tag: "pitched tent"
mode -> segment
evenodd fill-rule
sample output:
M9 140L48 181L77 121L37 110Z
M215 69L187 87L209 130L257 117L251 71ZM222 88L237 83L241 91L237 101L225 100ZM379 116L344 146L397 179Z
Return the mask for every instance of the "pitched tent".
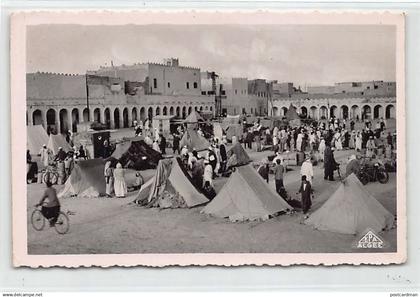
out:
M193 110L187 117L184 121L184 123L193 123L204 122L205 120L203 118L197 111Z
M50 134L50 135L47 147L55 154L58 152L58 148L61 147L66 152L67 152L73 149L72 148L67 142L63 136L64 135L59 134L55 135L54 134Z
M187 129L180 141L180 147L183 147L185 144L190 151L194 149L198 151L201 151L207 149L210 145L210 144L207 139L197 133L197 131L192 129Z
M88 160L78 161L75 165L70 176L67 180L65 184L64 189L59 193L58 197L68 197L72 196L83 197L97 197L105 195L105 184L104 173L105 161L102 159L90 159Z
M226 138L231 141L233 136L236 136L238 140L241 139L243 132L243 128L241 124L231 124L227 126L226 131Z
M395 217L387 210L372 196L366 191L361 183L355 175L351 174L344 181L329 199L325 202L323 206L313 213L305 222L305 224L311 225L320 230L324 230L346 234L356 234L364 232L368 229L372 229L376 232L386 229L392 226Z
M123 154L127 152L131 145L131 141L126 141L115 144L117 145L114 151L111 156L111 157L116 159L119 160L123 155Z
M223 120L221 124L221 125L224 130L226 130L229 125L234 124L240 124L240 115L233 116L231 115L227 115Z
M232 146L232 147L228 149L227 154L228 158L227 167L232 167L244 165L249 163L251 160L249 156L240 143L237 142L237 143Z
M27 148L33 155L38 154L44 143L46 146L49 141L49 138L45 130L42 125L36 125L32 126L27 126Z
M130 148L132 142L135 141L144 140L144 138L140 136L136 137L135 137L124 139L124 141L117 143L114 151L111 156L112 157L116 159L120 159L125 152Z
M162 155L158 152L154 150L149 146L142 140L131 140L133 141L128 141L117 146L114 152L110 157L117 159L121 163L124 168L130 168L138 170L142 170L156 167L160 159L162 159Z
M232 221L256 220L260 219L264 220L269 218L269 216L292 208L289 204L278 195L274 190L270 188L257 172L250 166L250 165L236 168L227 182L218 194L202 211L203 213L222 218L228 218Z
M159 162L155 176L150 184L144 186L144 190L140 190L135 200L137 204L145 205L149 207L171 208L186 207L191 207L208 202L208 199L194 187L186 173L182 170L179 159L174 158L172 159L164 159Z
M289 107L289 108L286 113L286 118L289 122L289 125L293 127L296 127L301 125L301 120L299 116L296 111L296 109L291 103Z

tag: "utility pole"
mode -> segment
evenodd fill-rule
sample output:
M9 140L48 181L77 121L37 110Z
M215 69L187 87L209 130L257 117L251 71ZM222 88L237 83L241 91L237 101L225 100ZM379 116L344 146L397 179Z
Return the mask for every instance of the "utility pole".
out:
M86 93L86 102L88 114L88 123L90 120L90 115L89 100L89 96L88 79L88 74L86 73L85 77ZM83 113L82 116L83 118Z
M270 82L268 86L268 93L271 107L270 108L270 115L273 116L273 109L274 109L272 96L273 82ZM268 105L267 107L267 112L268 110Z
M211 78L212 82L212 91L214 92L215 98L215 113L216 117L220 117L221 113L221 94L217 95L217 89L216 80L218 77L218 76L213 70L212 72L208 72L208 77ZM221 92L221 89L220 90Z

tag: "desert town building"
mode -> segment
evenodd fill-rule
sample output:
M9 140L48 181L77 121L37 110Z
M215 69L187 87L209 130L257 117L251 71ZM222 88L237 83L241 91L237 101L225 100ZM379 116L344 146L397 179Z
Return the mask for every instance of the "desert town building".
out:
M332 117L336 117L342 119L386 119L395 118L396 106L396 82L373 81L368 82L349 82L337 83L333 86L314 86L308 87L306 92L301 91L300 88L297 89L289 82L288 87L289 92L276 93L274 87L272 96L268 103L273 116L284 116L291 104L295 107L299 113L313 119L326 119Z
M213 95L202 95L201 88L201 74L199 68L179 66L178 59L167 59L163 64L153 63L102 67L95 71L87 71L86 75L63 74L39 72L26 74L27 98L27 125L43 124L45 128L51 127L60 132L65 132L69 130L77 131L77 124L89 121L95 121L106 125L110 128L117 128L130 127L135 120L144 120L159 115L175 115L183 119L193 110L214 113L214 105L215 99Z
M386 118L395 118L396 98L396 82L373 81L367 82L349 82L337 83L332 86L308 86L305 92L290 82L269 81L264 79L232 78L225 78L213 72L201 72L200 68L180 66L178 59L170 58L161 63L138 63L131 65L103 66L93 71L87 71L85 75L37 72L26 74L27 110L27 125L42 124L45 128L50 127L61 133L71 130L77 132L77 124L90 121L101 123L112 129L130 127L134 121L151 119L155 116L170 115L185 118L193 109L214 115L235 115L242 114L262 116L267 115L284 116L291 104L296 107L301 114L314 119L325 119L333 116L344 119Z

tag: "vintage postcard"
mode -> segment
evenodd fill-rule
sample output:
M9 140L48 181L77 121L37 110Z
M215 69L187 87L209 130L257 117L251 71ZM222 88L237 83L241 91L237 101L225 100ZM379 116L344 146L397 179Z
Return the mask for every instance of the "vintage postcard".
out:
M209 265L231 266L248 265L275 265L400 264L406 261L406 189L404 50L404 12L390 12L168 11L145 11L110 11L22 12L11 16L11 90L13 201L13 262L15 266L46 267Z

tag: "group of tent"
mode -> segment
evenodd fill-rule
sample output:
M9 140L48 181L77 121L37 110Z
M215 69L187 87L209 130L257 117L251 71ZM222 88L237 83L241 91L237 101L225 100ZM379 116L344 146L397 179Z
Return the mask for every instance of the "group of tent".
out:
M64 137L60 134L55 135L53 134L48 135L42 125L36 125L32 126L27 126L27 149L33 154L38 154L45 143L46 147L51 150L54 155L58 152L58 148L61 147L64 151L68 151L72 149L71 147Z
M193 207L207 203L201 212L208 215L221 218L228 218L232 221L263 220L293 208L284 200L269 186L249 163L250 158L239 143L228 149L228 154L234 155L239 162L235 165L244 165L236 167L226 183L213 200L209 200L192 182L188 173L178 158L164 159L158 160L156 174L144 184L136 196L135 203L149 207L171 208L180 207ZM352 174L345 179L329 199L304 222L319 230L326 230L346 234L356 234L370 229L376 232L392 227L395 217L387 210L371 195L367 192L356 176ZM96 197L105 194L105 181L103 175L105 160L101 159L78 161L59 196L76 196ZM143 144L140 140L136 140L114 152L114 157L122 157L129 151ZM36 145L35 139L30 145Z
M215 198L211 201L193 185L187 172L183 168L179 159L168 159L160 161L155 177L145 184L136 196L135 203L149 207L171 208L178 207L192 207L208 203L201 211L201 213L220 218L227 218L231 221L242 221L265 220L274 215L294 209L277 194L261 177L251 165L237 167ZM324 230L346 234L358 234L369 229L378 232L392 227L394 222L394 216L364 188L356 176L352 174L344 180L330 198L303 223L310 225L319 230Z
M232 141L232 137L236 136L237 139L241 139L243 132L243 127L240 115L233 116L228 114L221 123L213 122L213 132L214 136L220 139L225 135L228 141ZM291 104L285 115L284 119L277 117L266 118L246 117L241 117L247 124L251 124L258 119L262 127L268 128L272 128L275 126L279 127L283 126L288 125L292 127L299 127L301 124L301 119L298 114L295 107Z
M170 208L185 207L192 207L209 202L208 198L192 181L191 177L184 167L179 158L173 158L171 159L164 159L160 161L154 178L149 183L145 184L139 192L135 199L136 204L152 207ZM236 144L227 151L227 155L232 157L237 163L231 164L231 168L236 168L234 175L245 167L238 167L250 163L250 158L240 144ZM214 199L210 204L213 203Z

